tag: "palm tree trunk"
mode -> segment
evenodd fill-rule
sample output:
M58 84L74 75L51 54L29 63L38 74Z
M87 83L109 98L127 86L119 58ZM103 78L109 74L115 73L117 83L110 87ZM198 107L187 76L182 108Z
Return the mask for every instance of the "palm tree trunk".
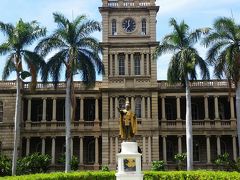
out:
M71 77L68 77L67 80L66 94L65 105L65 117L66 135L66 146L65 163L65 172L69 172L71 169L70 163L71 159L71 128L70 130L71 124L71 94L70 96L71 90Z
M239 80L236 86L236 105L237 121L237 127L238 143L239 155L238 155L240 158L240 82Z
M14 144L12 164L12 175L16 175L16 170L18 154L18 149L20 137L20 122L21 104L22 106L21 101L20 87L21 89L20 82L21 84L18 71L17 73L16 86L16 94L15 111L14 128Z
M187 156L187 169L188 171L193 169L193 147L192 124L192 119L191 102L191 98L189 82L188 77L185 78L186 86L186 138Z

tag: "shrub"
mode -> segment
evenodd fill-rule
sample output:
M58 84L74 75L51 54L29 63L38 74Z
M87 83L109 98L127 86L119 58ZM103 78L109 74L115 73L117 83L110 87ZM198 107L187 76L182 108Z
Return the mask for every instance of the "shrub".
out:
M19 159L17 163L17 173L18 175L27 174L44 173L49 169L51 159L49 155L44 155L37 153L35 153L30 155Z
M154 171L164 171L165 169L165 165L164 161L153 161L152 164L151 170Z
M109 167L106 165L102 165L101 170L101 171L105 171L109 172Z
M11 158L10 160L7 156L1 155L0 156L0 176L4 176L11 175Z
M79 162L78 158L76 156L72 156L70 163L71 167L71 170L75 170L74 171L78 170L78 166ZM64 165L65 163L65 154L62 154L58 160L59 163Z
M187 156L186 153L179 153L175 155L174 158L176 160L177 166L177 170L182 170L184 165L184 161L185 161Z
M227 153L225 153L221 155L218 155L214 162L214 163L220 171L221 170L225 170L229 171L235 167L235 162L231 160L230 161L229 154Z

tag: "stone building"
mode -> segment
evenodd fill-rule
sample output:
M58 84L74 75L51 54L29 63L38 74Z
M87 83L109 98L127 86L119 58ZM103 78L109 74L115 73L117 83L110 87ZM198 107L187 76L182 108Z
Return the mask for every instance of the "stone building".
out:
M77 105L75 111L75 117L72 121L71 131L72 135L72 154L78 157L80 169L97 169L102 165L107 165L112 168L116 168L116 153L120 151L119 126L119 116L117 108L123 106L126 100L130 100L132 109L136 113L138 124L138 130L136 139L142 152L143 169L149 169L153 160L164 160L170 168L174 166L174 154L186 152L185 133L185 90L180 84L170 85L165 81L157 81L157 68L156 61L152 60L151 56L157 44L156 37L156 18L159 7L155 5L155 0L102 0L102 7L98 7L102 17L103 33L102 37L103 57L106 72L101 82L97 82L93 89L85 89L81 82L74 82ZM197 81L191 82L193 133L194 167L212 167L212 162L216 156L225 152L229 153L231 158L236 160L237 152L235 93L229 93L228 82L211 80L209 81ZM28 83L22 83L23 105L21 123L21 139L19 151L20 157L35 152L52 155L52 167L58 167L58 159L65 153L65 128L64 115L65 83L60 82L56 91L52 83L43 84L38 82L36 93L30 93ZM15 95L15 81L1 81L0 86L0 152L11 156L13 148L13 138Z

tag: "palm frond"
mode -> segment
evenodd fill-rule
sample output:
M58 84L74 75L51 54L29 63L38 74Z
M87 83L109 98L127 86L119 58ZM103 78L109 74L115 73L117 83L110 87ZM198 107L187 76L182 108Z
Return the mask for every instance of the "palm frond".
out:
M11 48L9 43L7 42L6 42L0 45L0 55L5 55L9 52L11 52Z
M4 80L6 80L13 71L17 71L16 70L15 66L13 62L14 56L14 54L10 54L7 59L5 65L3 69L2 78Z
M4 36L5 34L8 38L12 36L14 27L12 24L6 24L0 21L0 32L1 30L4 34Z

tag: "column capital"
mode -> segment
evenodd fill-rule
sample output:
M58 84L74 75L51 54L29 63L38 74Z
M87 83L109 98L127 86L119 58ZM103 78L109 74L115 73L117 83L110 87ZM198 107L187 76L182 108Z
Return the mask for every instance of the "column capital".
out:
M95 135L94 138L96 139L97 138L98 140L99 136L97 135Z
M47 100L49 98L47 97L42 97L42 100Z
M28 136L25 136L25 139L30 139L32 137Z
M217 138L220 138L222 136L220 135L216 135Z
M214 98L218 98L220 96L218 95L214 95Z
M182 95L176 95L177 100L179 98L180 100L181 96Z
M46 136L40 136L41 139L46 139Z
M238 136L236 135L232 135L232 138L236 138Z
M51 136L51 139L56 139L56 136Z
M184 136L182 135L177 135L178 138L182 138Z
M211 138L211 135L206 135L206 138Z
M163 99L167 98L166 97L166 95L161 95L160 97Z
M51 97L52 100L56 100L58 98L56 97Z
M206 94L202 97L206 98L209 98L209 95Z
M167 137L167 135L163 135L160 137L165 138Z

